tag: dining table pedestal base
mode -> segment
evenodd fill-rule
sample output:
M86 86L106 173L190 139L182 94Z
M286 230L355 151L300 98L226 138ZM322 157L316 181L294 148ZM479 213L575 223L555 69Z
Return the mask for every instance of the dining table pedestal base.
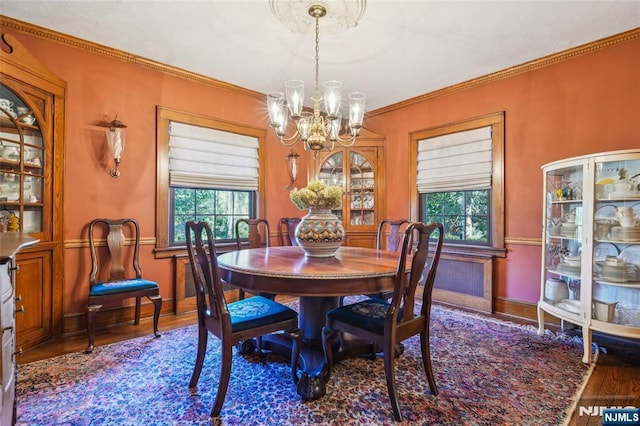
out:
M296 382L296 390L303 401L311 401L321 398L326 392L327 375L325 358L322 345L322 329L325 323L326 313L333 308L340 306L341 297L310 297L302 296L299 302L299 322L303 335L303 345L301 349ZM349 339L347 335L336 340L333 349L334 363L346 358L365 355L371 355L371 345L364 341L355 339ZM263 348L290 357L292 341L281 334L263 336Z

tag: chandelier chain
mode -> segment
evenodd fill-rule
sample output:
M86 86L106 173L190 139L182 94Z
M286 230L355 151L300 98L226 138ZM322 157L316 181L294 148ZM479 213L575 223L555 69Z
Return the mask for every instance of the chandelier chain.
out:
M316 16L315 21L316 21L315 32L315 45L316 49L315 50L315 96L319 98L319 17Z

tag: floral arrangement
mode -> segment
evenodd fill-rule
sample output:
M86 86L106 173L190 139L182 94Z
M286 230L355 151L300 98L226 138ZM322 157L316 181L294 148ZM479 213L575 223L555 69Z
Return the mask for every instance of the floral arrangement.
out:
M294 204L298 209L303 210L314 207L319 208L326 208L333 209L340 208L342 204L343 189L338 186L326 186L321 180L313 180L304 188L300 189L294 188L290 193L290 198Z

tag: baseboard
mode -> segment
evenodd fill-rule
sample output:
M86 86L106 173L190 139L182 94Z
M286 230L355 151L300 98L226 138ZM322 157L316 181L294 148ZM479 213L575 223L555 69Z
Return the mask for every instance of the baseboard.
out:
M528 302L519 301L503 298L496 297L493 301L493 311L494 315L513 320L529 322L537 324L538 320L537 311L537 304ZM548 320L544 323L556 327L560 325L560 320L550 315L546 315L544 319Z
M135 314L135 305L131 305L113 308L103 308L96 314L95 321L95 326L97 330L133 322ZM65 315L63 319L63 335L72 335L81 332L86 332L86 315L83 311L82 313L77 313ZM154 306L151 302L142 300L141 311L140 320L153 317ZM174 314L175 304L174 299L163 299L161 311L161 315L170 314Z

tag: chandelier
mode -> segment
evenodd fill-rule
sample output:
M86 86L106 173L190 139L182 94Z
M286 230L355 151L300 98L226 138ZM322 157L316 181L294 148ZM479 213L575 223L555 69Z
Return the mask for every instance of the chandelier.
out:
M343 119L340 109L342 98L342 83L334 80L323 83L323 93L320 95L319 76L319 20L327 15L327 6L318 1L307 8L308 15L315 19L315 83L313 101L313 112L303 111L304 95L304 82L300 80L290 80L285 82L285 92L267 92L267 105L270 124L283 145L290 146L299 141L303 142L305 150L309 149L316 152L325 148L331 151L337 143L344 147L353 146L362 127L365 109L366 97L365 93L355 92L348 94L349 111L347 116L348 127L343 134ZM330 23L343 27L355 26L364 11L366 0L357 0L354 10L346 10L348 2L341 2L345 10L341 16L332 15ZM278 0L271 0L271 9L280 19L299 26L301 22L290 19L294 13L292 4L300 5L300 1L288 3L289 9L284 12L284 8ZM290 118L295 122L295 132L287 136L287 125ZM320 110L322 101L324 101L324 112Z

